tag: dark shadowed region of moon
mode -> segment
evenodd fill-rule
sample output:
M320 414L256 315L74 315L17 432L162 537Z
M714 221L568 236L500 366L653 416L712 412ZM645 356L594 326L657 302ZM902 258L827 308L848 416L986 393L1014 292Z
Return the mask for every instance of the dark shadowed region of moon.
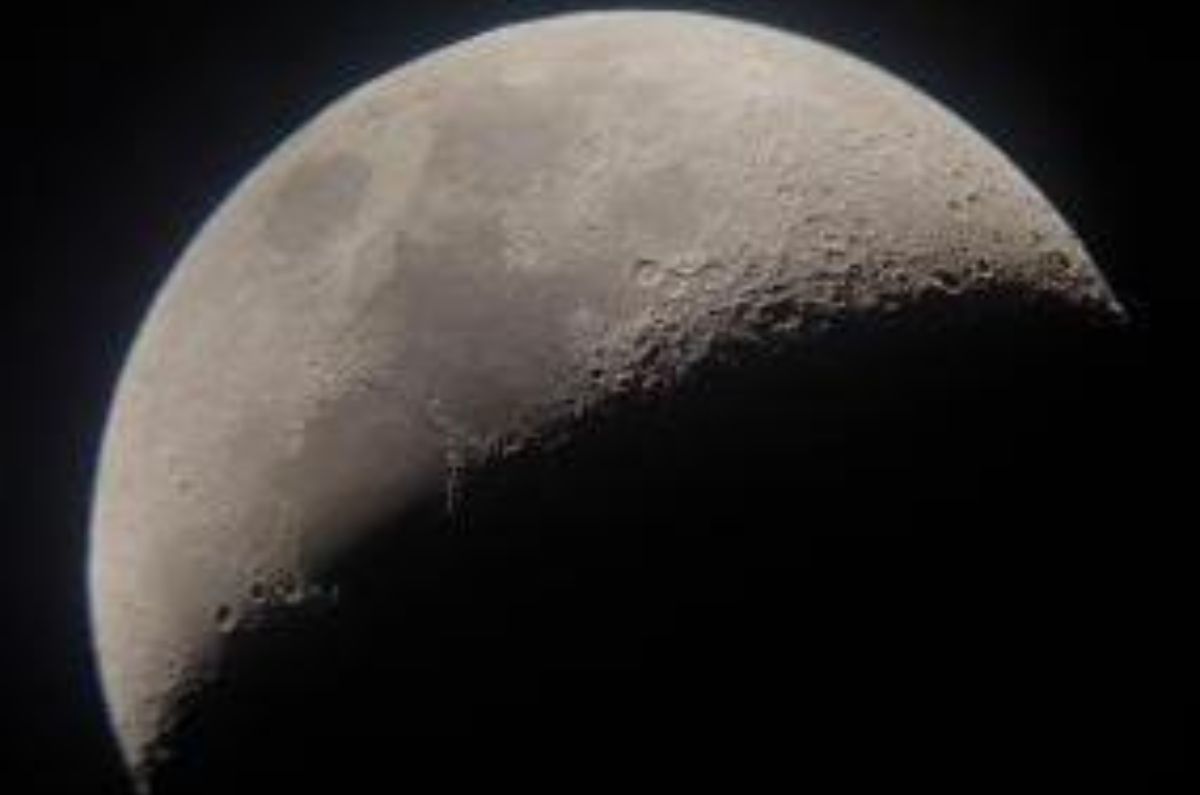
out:
M161 792L277 791L290 781L354 791L351 781L536 783L570 791L580 782L680 784L722 775L798 776L817 759L887 767L887 747L913 765L964 753L989 716L1017 709L1031 685L1010 643L987 644L1023 584L995 573L1018 560L1087 497L1063 492L1075 450L1102 432L1086 420L1087 353L1122 313L1077 237L1038 191L996 148L935 102L867 63L799 36L725 19L662 11L576 14L502 29L432 54L354 90L292 136L238 187L188 247L146 320L122 375L104 442L95 495L90 570L96 644L108 706L127 762L142 786ZM988 676L983 659L1012 662L1008 678Z

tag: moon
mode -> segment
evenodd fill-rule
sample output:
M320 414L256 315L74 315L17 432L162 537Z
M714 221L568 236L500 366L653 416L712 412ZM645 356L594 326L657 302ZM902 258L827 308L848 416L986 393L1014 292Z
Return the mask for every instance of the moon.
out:
M107 704L127 765L145 787L188 760L187 732L253 667L243 659L270 654L282 627L333 626L381 608L345 567L371 558L380 543L411 543L387 582L447 577L440 588L470 588L447 574L458 554L523 542L487 517L547 499L556 476L546 464L619 438L722 439L711 461L743 460L740 434L773 441L770 471L805 471L818 456L837 455L839 440L821 435L828 387L878 364L915 360L929 340L976 340L978 329L1010 330L1036 316L1085 326L1119 319L1122 311L1079 239L1034 185L994 146L936 101L872 65L808 38L730 19L675 11L574 14L506 27L445 48L375 79L335 102L284 142L240 183L188 246L146 318L123 370L105 434L95 487L89 568L95 643ZM521 516L532 544L552 547L572 531L534 511ZM599 471L619 481L655 452L648 446ZM772 401L787 368L786 405L758 424L748 405ZM856 423L892 398L875 392L849 420ZM433 525L444 549L424 557L416 551ZM788 490L818 501L820 489L797 480ZM309 664L289 656L275 671ZM675 539L689 531L655 525Z

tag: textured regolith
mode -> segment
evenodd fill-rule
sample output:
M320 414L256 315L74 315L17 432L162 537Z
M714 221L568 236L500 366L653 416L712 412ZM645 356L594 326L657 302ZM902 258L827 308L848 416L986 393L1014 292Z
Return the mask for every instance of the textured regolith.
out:
M144 324L124 370L105 438L96 490L90 567L96 643L108 705L128 762L146 782L172 752L172 738L190 714L201 714L223 658L275 613L338 620L338 583L325 575L329 562L351 556L382 523L433 503L451 517L469 501L473 473L569 443L574 430L626 406L669 406L683 385L709 371L737 388L738 361L815 350L839 330L884 329L894 317L978 318L1048 306L1083 319L1113 317L1120 311L1077 238L1034 186L994 147L931 99L866 63L804 38L729 20L686 13L586 13L515 26L455 45L376 79L337 102L279 147L230 196L189 246Z

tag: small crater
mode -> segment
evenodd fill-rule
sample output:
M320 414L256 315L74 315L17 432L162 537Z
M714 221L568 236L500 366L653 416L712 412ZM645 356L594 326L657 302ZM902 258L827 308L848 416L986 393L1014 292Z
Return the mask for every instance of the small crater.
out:
M220 604L216 610L214 616L219 631L226 634L233 631L236 628L237 622L235 614L232 608L226 604Z
M266 584L261 581L255 581L250 588L250 595L251 599L257 602L262 602L268 597L269 590Z
M273 600L282 604L295 604L304 599L304 588L290 576L285 575L272 584L271 595Z
M633 264L633 276L635 283L644 288L651 288L656 286L661 282L663 275L663 270L659 262L650 258L640 258Z
M1072 265L1070 257L1065 253L1060 250L1054 250L1047 253L1043 258L1043 266L1051 275L1059 278L1069 275L1072 270Z
M763 305L753 320L752 325L756 333L763 333L786 330L797 322L798 313L796 308L790 300L780 300Z
M962 286L962 275L950 269L941 268L934 271L932 275L935 285L942 290L953 293L958 291Z

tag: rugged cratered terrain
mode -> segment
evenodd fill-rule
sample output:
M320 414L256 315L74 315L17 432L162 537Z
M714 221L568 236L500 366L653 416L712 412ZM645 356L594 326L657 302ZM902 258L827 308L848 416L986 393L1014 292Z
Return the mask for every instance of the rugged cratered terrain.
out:
M475 729L560 739L571 734L569 714L600 716L618 695L606 675L591 679L583 704L568 675L580 662L627 672L635 646L620 627L683 626L691 619L660 616L671 592L687 605L770 581L766 573L727 583L719 565L788 560L797 538L815 531L920 515L937 477L969 479L987 466L988 446L953 418L966 393L998 395L999 373L1048 341L1120 316L1106 285L1066 223L1003 155L938 104L872 66L810 40L735 21L672 12L575 15L503 29L436 53L358 88L291 137L238 187L191 244L147 318L124 371L107 431L95 498L91 575L97 650L113 721L131 768L165 789L225 785L221 765L302 765L327 752L334 765L426 758L432 740ZM737 702L713 683L627 719L632 728L686 713L681 704ZM1011 389L989 435L1041 399ZM673 660L711 658L713 649L659 640ZM677 690L681 668L663 663L655 692ZM528 719L536 689L561 712ZM287 735L286 757L262 738ZM746 628L734 646L766 643ZM837 515L829 501L858 493Z

